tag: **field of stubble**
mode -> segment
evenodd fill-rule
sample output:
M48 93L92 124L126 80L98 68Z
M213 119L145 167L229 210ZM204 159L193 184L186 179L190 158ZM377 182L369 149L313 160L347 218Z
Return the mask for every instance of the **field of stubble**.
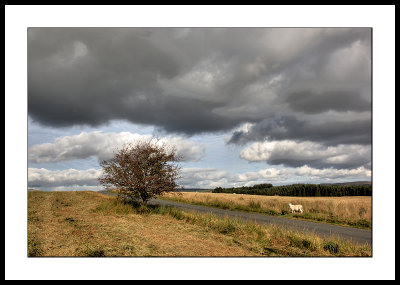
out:
M200 214L167 207L136 206L113 197L90 191L56 192L46 192L37 191L28 193L28 244L27 253L28 257L52 256L105 257L174 256L178 257L187 256L205 257L224 256L279 256L283 257L298 256L371 256L371 246L354 244L336 238L322 238L314 234L284 229L276 226L264 226L227 218L219 218L211 214Z
M369 229L372 227L372 205L371 196L356 196L334 197L297 197L275 196L231 194L219 193L182 192L178 193L170 193L163 195L163 198L176 201L233 210L259 213L284 217L310 220L315 221ZM304 214L290 214L289 203L303 205Z

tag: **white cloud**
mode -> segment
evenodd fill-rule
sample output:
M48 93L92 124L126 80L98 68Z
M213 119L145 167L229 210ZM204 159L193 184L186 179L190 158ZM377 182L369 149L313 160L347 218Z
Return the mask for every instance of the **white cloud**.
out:
M370 180L371 175L371 171L363 167L355 169L336 169L332 168L320 169L312 168L308 166L303 166L298 168L284 168L280 169L274 168L268 168L253 172L249 172L233 174L218 168L186 168L182 169L182 178L177 182L186 188L199 188L212 189L217 187L250 186L261 183L271 183L275 185L298 183L321 183L317 181L329 181L339 179L344 181L353 179L362 180ZM49 170L42 168L28 168L28 186L41 188L50 186L52 190L63 189L73 190L77 187L82 186L99 186L97 178L101 176L103 170L99 169L78 170L74 169L62 170Z
M97 131L89 133L83 132L78 135L66 136L55 139L54 143L45 143L32 146L28 152L28 158L29 162L38 163L43 163L65 161L77 159L85 159L91 157L97 157L100 161L110 159L113 155L115 151L127 142L134 142L140 140L147 140L153 137L150 135L142 135L128 132L112 133L104 133ZM204 149L202 145L180 137L169 136L160 139L159 143L165 143L171 146L175 146L178 155L181 155L184 161L196 161L200 159L204 153Z
M244 133L248 133L254 125L254 123L247 122L240 125L240 126L233 130L234 131L239 131Z
M220 169L212 168L186 168L182 170L182 177L179 182L187 188L209 188L222 187L228 184L232 179L232 175L225 171Z
M217 168L191 168L183 169L183 176L179 183L188 188L206 188L210 189L218 187L225 187L250 186L261 183L271 183L275 185L298 183L318 183L339 179L343 181L350 181L354 179L361 180L365 180L369 181L371 177L371 171L363 167L355 169L340 169L330 168L320 169L312 168L306 165L298 168L268 168L257 171L234 174L228 172Z
M240 157L251 162L258 161L265 161L270 164L283 164L287 166L297 166L308 165L320 168L326 167L347 168L353 168L368 165L371 159L371 145L360 145L354 144L346 145L342 144L335 146L327 146L317 143L308 141L298 142L290 140L283 140L281 141L271 141L257 142L252 144L241 151Z
M317 181L328 181L336 179L340 179L344 181L349 181L354 179L361 180L365 180L369 181L371 176L371 171L363 167L360 167L356 169L340 169L330 168L320 169L312 168L306 165L298 168L281 168L283 169L269 168L253 172L248 172L240 174L232 175L230 183L237 187L242 185L249 186L256 184L265 182L275 184L309 183L321 183Z
M360 167L356 169L319 169L311 168L307 166L303 166L298 168L293 173L298 176L303 176L313 178L333 179L348 178L354 178L361 177L359 178L371 177L371 171L363 167Z
M203 146L199 143L194 142L183 138L182 137L178 137L168 136L170 137L162 138L159 143L166 143L167 145L171 145L176 147L177 154L182 156L183 160L186 161L196 161L200 160L203 156L205 152L204 146Z
M99 184L97 179L102 174L102 170L98 169L78 170L74 169L60 170L49 170L42 168L28 168L28 187L48 187L71 186L95 186Z
M260 180L275 181L284 181L288 179L293 175L292 171L286 169L266 168L268 169L263 169L256 172L246 172L242 174L239 174L235 175L236 182L246 182L246 184L252 183L253 184L258 183L256 182Z

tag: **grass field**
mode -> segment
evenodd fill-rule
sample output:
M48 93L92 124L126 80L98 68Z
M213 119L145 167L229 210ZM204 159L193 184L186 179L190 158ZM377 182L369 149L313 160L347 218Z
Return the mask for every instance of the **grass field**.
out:
M371 196L365 196L327 197L298 197L276 196L249 195L217 193L203 193L182 192L178 193L172 193L164 194L162 198L170 200L226 209L260 213L270 215L316 221L349 226L360 228L371 229L372 225L372 217ZM302 204L304 208L304 213L300 214L291 214L288 203L297 204Z
M263 226L225 218L218 218L210 214L200 214L179 210L175 208L142 206L136 207L129 203L99 193L87 191L59 192L35 192L28 192L28 256L65 256L104 257L123 256L241 256L371 256L371 246L353 244L337 238L322 238L314 234L288 230L274 226Z

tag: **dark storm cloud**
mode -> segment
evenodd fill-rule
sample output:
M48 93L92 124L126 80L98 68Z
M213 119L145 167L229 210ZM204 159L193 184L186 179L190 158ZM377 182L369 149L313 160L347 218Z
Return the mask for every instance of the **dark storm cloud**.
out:
M256 141L263 141L264 139L275 140L281 140L288 139L301 141L305 140L314 141L325 145L350 144L360 144L362 145L371 144L372 140L371 131L371 118L348 120L325 121L317 118L306 121L298 119L292 116L286 116L280 117L279 116L265 119L249 128L247 131L235 131L227 143L239 144L243 145L249 142Z
M371 102L369 102L365 99L360 96L360 94L346 91L337 90L335 91L329 91L324 93L318 94L314 94L307 92L299 92L293 93L288 95L289 101L289 105L293 110L306 113L312 114L321 113L328 110L343 111L351 110L356 111L367 111L371 109Z
M307 29L265 28L175 28L30 28L28 32L28 110L31 117L42 124L52 126L69 126L77 124L99 125L114 119L127 119L132 122L154 125L169 132L190 134L228 130L247 122L254 124L248 133L237 132L231 137L230 143L243 143L268 137L279 140L290 139L317 141L325 144L370 143L371 72L370 68L371 30L367 28L311 28Z

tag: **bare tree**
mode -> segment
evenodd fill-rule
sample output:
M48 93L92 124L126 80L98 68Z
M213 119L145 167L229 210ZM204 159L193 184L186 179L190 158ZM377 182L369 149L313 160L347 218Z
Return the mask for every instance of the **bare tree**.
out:
M103 169L103 175L99 179L100 183L106 187L110 186L115 189L124 197L129 197L140 203L146 204L149 199L162 194L162 193L175 191L180 188L176 180L180 178L180 168L177 163L182 159L176 153L175 148L169 147L165 144L161 144L159 140L154 141L147 140L134 143L129 143L124 145L121 149L117 150L113 158L109 160L102 161L100 164Z

